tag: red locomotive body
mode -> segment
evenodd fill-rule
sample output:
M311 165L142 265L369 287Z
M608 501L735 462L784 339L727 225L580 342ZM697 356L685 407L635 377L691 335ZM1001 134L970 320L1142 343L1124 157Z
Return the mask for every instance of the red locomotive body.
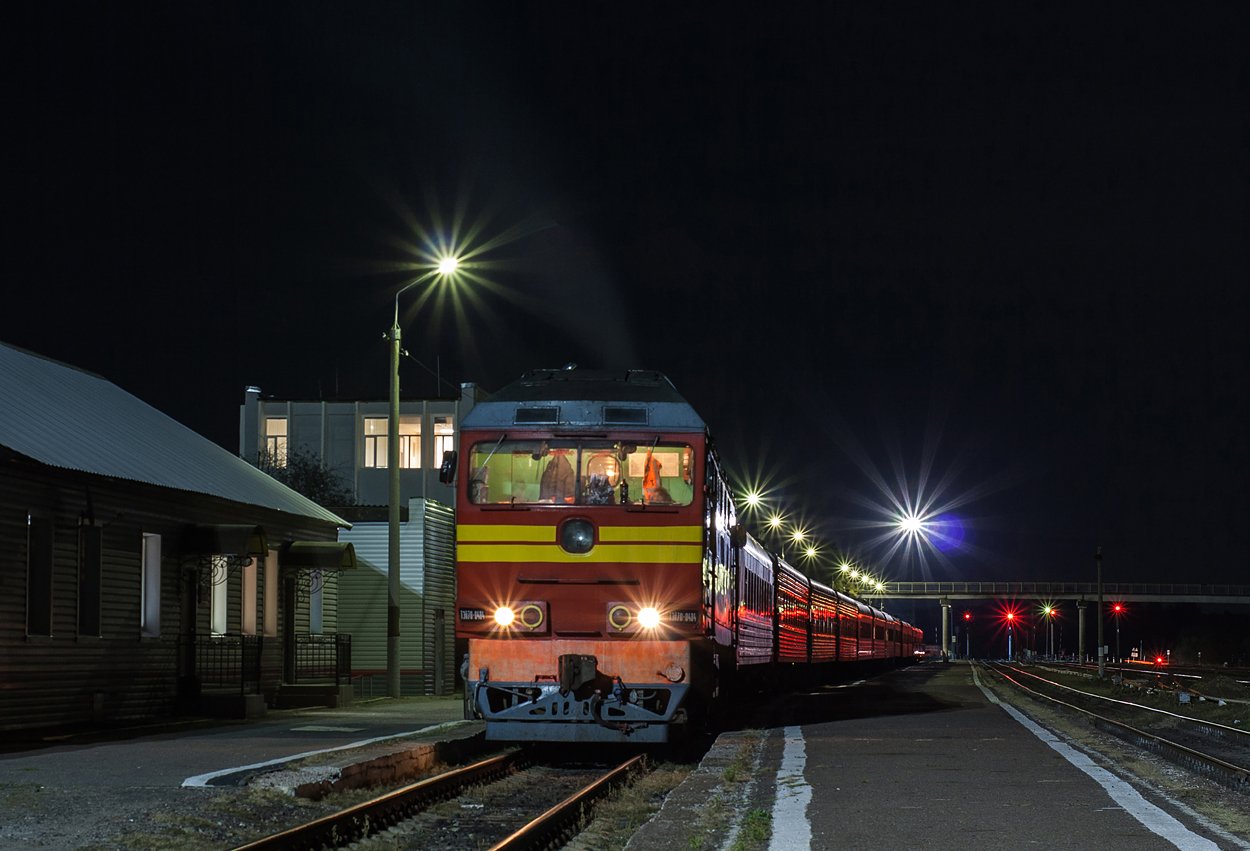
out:
M487 738L508 741L668 741L671 731L705 715L714 701L732 687L755 688L777 680L779 663L834 665L853 660L912 658L901 631L891 644L885 630L890 617L811 581L737 527L733 500L702 420L659 372L533 371L477 406L463 421L457 470L457 636L467 640L466 714L487 719Z

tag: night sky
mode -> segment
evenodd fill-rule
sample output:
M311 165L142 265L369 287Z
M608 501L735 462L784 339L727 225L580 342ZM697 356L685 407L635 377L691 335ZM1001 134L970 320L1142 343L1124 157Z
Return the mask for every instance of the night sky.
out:
M878 564L885 554L860 527L886 499L865 470L876 469L896 494L942 483L967 536L943 561L930 556L915 578L1092 580L1096 545L1109 581L1250 582L1245 541L1250 503L1250 6L796 4L792 11L726 4L291 3L32 4L7 26L7 247L0 339L99 373L234 452L245 385L282 398L385 397L391 302L420 234L475 229L483 277L459 310L405 296L405 348L446 380L498 389L530 367L642 367L664 371L707 420L727 465L742 481L771 476L776 507L809 523L821 541ZM411 359L402 368L405 395L436 394L436 378ZM898 558L881 568L887 578L912 578Z

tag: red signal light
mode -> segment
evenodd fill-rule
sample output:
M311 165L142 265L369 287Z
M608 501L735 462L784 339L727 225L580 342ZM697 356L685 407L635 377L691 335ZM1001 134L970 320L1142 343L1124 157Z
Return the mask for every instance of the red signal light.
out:
M971 617L970 613L965 613L964 618L965 620L969 620L972 618Z
M1008 612L1006 615L1007 620L1012 621L1013 621L1015 617L1015 613L1013 612Z
M1156 657L1156 664L1162 664L1164 661L1163 657Z

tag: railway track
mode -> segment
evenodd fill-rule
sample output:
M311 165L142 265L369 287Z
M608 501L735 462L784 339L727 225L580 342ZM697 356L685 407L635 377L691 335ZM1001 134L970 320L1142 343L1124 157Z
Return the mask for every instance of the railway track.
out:
M1025 671L992 663L988 669L1029 695L1087 718L1097 727L1148 749L1176 763L1243 793L1250 794L1250 734L1238 729L1144 705L1082 691ZM1065 694L1066 700L1050 695L1024 684L1025 680ZM1133 725L1110 715L1130 713L1135 720ZM1094 711L1089 705L1096 705L1101 711ZM1141 718L1157 720L1142 723Z
M584 826L597 801L644 769L644 756L636 756L605 773L601 767L559 767L540 764L531 753L519 752L492 758L415 783L315 821L237 847L234 851L309 851L347 847L363 839L385 833L389 848L459 849L493 841L490 851L535 851L562 846Z

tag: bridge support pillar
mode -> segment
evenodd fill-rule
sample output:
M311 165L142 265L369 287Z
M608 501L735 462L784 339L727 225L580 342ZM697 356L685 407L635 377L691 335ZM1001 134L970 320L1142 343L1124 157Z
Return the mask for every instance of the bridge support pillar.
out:
M1086 620L1085 618L1088 602L1084 600L1078 600L1076 604L1078 611L1078 661L1083 664L1088 660L1085 652Z
M951 648L951 601L947 598L943 598L939 600L942 609L942 615L941 652L943 660L949 661L952 657Z

